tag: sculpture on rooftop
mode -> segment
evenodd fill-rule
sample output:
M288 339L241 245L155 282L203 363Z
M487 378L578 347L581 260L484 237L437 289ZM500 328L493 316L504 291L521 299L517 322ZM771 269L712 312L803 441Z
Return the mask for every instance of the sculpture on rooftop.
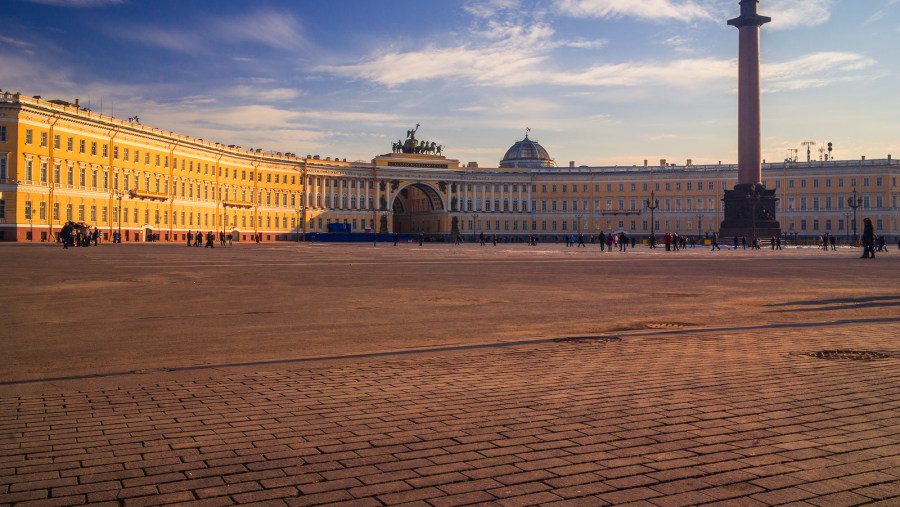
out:
M418 154L424 154L441 155L443 147L435 142L419 141L415 136L420 125L417 123L414 129L407 130L407 138L396 142L392 142L392 153Z

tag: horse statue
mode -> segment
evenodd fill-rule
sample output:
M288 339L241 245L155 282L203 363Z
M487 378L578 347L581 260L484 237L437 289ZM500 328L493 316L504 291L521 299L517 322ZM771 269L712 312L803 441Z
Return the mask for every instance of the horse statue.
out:
M434 147L435 151L436 156L437 155L441 155L442 153L442 145L438 145Z

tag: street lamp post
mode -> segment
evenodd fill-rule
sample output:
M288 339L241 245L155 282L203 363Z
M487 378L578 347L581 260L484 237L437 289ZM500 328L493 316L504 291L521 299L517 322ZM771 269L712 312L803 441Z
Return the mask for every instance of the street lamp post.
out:
M851 213L846 212L841 215L844 217L844 223L845 237L849 245L849 233L850 221Z
M653 248L655 247L655 209L658 209L659 205L659 199L655 198L655 192L651 191L650 197L646 200L646 204L647 208L651 211L651 234L650 247Z
M300 233L302 224L301 219L301 214L303 210L302 208L297 208L295 211L297 215L297 220L296 235L297 241L299 244L300 240Z
M861 205L861 198L857 194L857 190L854 188L852 192L852 196L848 197L847 201L848 205L853 211L853 222L852 227L853 231L852 244L857 247L857 210Z
M473 213L472 215L473 219L472 234L473 232L473 243L477 241L477 214Z
M581 215L576 215L576 219L577 231L579 234L581 233L580 224Z
M699 213L695 216L698 218L698 239L702 234L702 221L703 215Z
M122 234L121 233L122 215L123 211L122 206L122 201L124 196L124 192L120 191L115 192L115 197L118 201L118 234L117 232L118 238L118 242L121 243Z

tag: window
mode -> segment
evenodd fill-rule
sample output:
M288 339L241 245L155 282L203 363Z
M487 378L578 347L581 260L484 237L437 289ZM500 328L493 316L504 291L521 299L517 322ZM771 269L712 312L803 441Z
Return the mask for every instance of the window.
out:
M7 140L7 127L5 126L0 126L0 142L6 142Z
M119 151L118 146L114 146L113 149L113 158L115 159L119 159Z
M7 161L5 157L0 157L0 180L4 180L7 179Z
M80 139L82 140L79 140L79 153L83 154L86 153L86 142L84 139Z
M60 135L56 134L58 135L54 135L53 144L54 149L60 149ZM5 135L5 127L0 127L4 133Z
M74 149L74 140L71 136L67 138L67 151L72 152Z
M32 202L30 201L25 201L25 219L27 220L31 220L32 218Z
M105 158L109 157L108 156L108 145L104 144L103 143L102 150L102 156Z
M33 142L33 130L31 129L26 129L25 134L25 144L30 146Z
M48 143L48 133L44 132L41 132L40 137L40 146L43 147L47 147Z
M41 203L40 201L39 212L39 218L42 220L46 220L46 202L42 201Z
M67 180L66 184L70 185L74 185L74 170L73 166L68 166L67 169Z
M29 181L33 179L33 164L32 160L26 160L25 163L25 179Z
M40 170L40 181L43 182L47 182L47 174L48 170L47 166L47 162L42 161L41 163Z
M92 142L91 145L91 154L92 156L96 156L97 154L97 144L96 142Z

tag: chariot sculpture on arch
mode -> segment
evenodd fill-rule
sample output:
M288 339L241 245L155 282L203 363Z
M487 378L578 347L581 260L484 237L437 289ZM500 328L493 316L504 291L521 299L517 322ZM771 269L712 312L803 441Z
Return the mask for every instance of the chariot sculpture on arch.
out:
M414 129L407 130L407 138L404 140L399 140L395 143L392 143L392 153L418 154L424 154L441 155L443 147L435 142L430 142L426 141L420 142L415 136L420 125L417 123Z

